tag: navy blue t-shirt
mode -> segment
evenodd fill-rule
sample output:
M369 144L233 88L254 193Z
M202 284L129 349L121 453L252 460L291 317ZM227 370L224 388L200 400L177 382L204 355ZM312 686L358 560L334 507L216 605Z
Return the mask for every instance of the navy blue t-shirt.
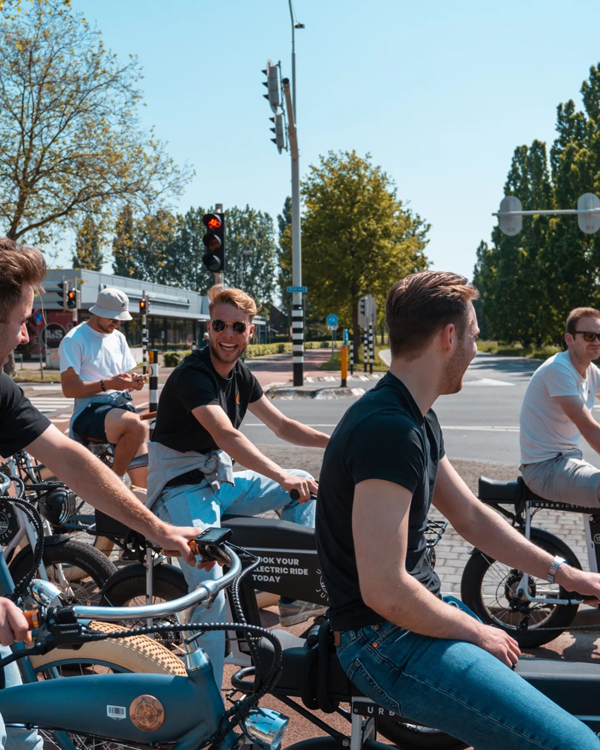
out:
M321 570L331 606L329 617L334 630L357 629L383 621L382 617L364 603L360 591L352 531L352 514L355 486L364 480L379 479L399 484L413 494L409 514L409 526L405 566L407 571L433 593L439 594L440 582L427 557L425 531L436 479L439 460L445 455L440 425L434 412L430 410L424 417L408 390L400 380L388 372L376 386L350 407L334 431L325 452L320 478L316 517L316 539Z
M22 390L6 373L1 373L0 378L0 456L7 458L25 448L44 432L51 425L50 421L33 406Z

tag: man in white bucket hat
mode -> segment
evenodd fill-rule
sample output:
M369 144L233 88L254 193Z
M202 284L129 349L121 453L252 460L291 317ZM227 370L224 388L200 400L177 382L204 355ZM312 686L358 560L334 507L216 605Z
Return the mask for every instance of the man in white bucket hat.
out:
M148 431L147 424L139 419L131 402L130 391L143 389L144 376L132 373L136 363L124 336L118 329L121 321L131 321L128 296L118 288L105 288L98 295L95 306L90 307L91 319L71 329L61 342L59 351L62 389L66 397L75 399L74 413L71 419L71 437L81 441L91 439L115 444L113 470L120 476L124 475L133 457L147 452ZM147 487L147 468L129 469L132 484L142 487Z

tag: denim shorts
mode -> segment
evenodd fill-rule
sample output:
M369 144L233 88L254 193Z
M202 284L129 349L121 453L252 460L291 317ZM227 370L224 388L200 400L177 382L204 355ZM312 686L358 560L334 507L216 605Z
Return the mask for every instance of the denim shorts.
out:
M117 406L113 404L100 402L96 403L92 402L85 407L75 420L72 426L73 431L81 441L91 438L97 440L106 441L105 420L107 413L115 408L127 411L136 412L135 407L131 404L125 404Z

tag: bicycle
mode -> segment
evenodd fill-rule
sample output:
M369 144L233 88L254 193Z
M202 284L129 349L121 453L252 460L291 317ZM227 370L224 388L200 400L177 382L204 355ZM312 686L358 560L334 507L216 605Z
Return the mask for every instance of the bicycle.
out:
M0 669L17 659L21 665L33 654L46 654L59 646L63 649L79 649L94 642L139 637L140 632L159 632L167 629L188 632L211 629L244 630L254 652L258 654L257 639L266 639L272 647L270 663L264 670L257 667L253 688L226 711L209 662L193 637L186 639L185 664L179 674L119 674L80 676L43 682L27 681L22 685L0 690L0 710L7 725L19 723L55 731L58 745L65 750L89 742L131 743L154 747L169 744L177 750L206 747L222 750L240 747L244 737L251 745L278 750L288 718L259 706L260 699L275 687L281 668L281 647L277 638L263 628L239 621L234 624L213 625L190 623L191 614L199 603L210 604L221 590L231 585L236 599L237 586L244 575L238 551L229 545L220 545L232 561L229 570L218 580L208 581L186 596L170 603L132 608L65 606L55 600L43 601L40 594L37 609L26 614L35 630L34 646L28 650L16 645L11 655L0 661ZM177 614L180 621L174 625L157 625L132 631L98 632L85 624L84 618L100 618L110 621L159 617ZM351 750L384 750L384 746L366 737L357 735L347 740ZM10 593L11 583L0 554L0 586ZM317 738L291 747L329 748L332 744ZM53 593L51 584L43 583L40 590L50 598ZM0 475L0 485L9 481ZM86 702L77 701L83 693Z
M503 628L524 647L529 648L540 646L554 639L571 624L584 600L576 594L498 562L474 547L462 574L461 585L461 598L484 622ZM541 509L583 514L583 518L590 569L597 572L600 568L600 512L591 512L589 508L545 500L529 490L521 477L511 482L492 480L482 476L479 480L479 499L484 503L492 506L511 522L512 526L535 544L551 554L564 558L573 567L581 569L581 564L575 552L562 540L553 534L531 524L535 514Z

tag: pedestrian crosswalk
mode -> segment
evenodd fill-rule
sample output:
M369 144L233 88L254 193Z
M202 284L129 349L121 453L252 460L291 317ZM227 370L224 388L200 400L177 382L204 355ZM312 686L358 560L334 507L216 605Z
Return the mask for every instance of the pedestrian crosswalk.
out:
M68 416L72 410L73 400L58 396L34 396L30 398L31 403L41 412L45 414L51 413L61 408Z

